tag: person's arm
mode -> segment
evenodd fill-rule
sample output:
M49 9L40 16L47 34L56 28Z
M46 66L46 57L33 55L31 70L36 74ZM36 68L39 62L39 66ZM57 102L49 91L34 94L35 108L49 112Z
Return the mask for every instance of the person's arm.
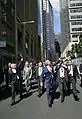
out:
M60 69L61 65L62 64L58 64L55 69L56 72Z
M32 69L30 67L30 74L29 79L31 79L32 75Z
M43 67L42 73L40 77L40 85L42 88L43 84L43 78L45 74L44 69Z
M60 57L58 60L53 63L53 67L56 66L60 61Z
M26 79L25 68L23 70L23 80L25 80Z

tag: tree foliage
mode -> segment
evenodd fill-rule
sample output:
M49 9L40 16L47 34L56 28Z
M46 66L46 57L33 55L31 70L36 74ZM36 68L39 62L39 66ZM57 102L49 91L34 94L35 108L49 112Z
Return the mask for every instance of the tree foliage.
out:
M82 57L82 33L79 37L79 43L78 44L76 43L71 45L71 51L69 51L67 52L67 56L71 56L73 59L75 55L75 53L77 53L77 57Z

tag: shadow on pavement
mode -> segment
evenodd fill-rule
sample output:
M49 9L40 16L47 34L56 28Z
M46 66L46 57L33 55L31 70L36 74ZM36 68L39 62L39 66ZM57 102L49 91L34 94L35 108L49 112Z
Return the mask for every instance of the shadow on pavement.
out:
M28 97L32 96L32 94L38 91L38 86L36 81L34 81L33 83L32 81L32 86L28 91L27 93L25 89L23 89L23 96L21 100L19 98L18 102L17 100L15 104L16 104L23 100L24 98L28 98ZM12 93L11 91L11 87L7 88L6 88L5 84L4 86L0 87L0 101L4 100L10 97L11 97ZM17 94L18 96L18 92L17 90Z
M5 86L4 86L0 88L0 101L3 100L7 99L7 98L11 97L11 88L10 86L7 90Z

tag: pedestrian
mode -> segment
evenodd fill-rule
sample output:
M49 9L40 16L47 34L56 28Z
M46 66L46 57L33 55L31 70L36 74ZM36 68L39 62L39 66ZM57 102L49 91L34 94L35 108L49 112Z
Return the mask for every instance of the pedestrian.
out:
M81 62L79 66L79 70L81 81L81 82L80 86L82 87L82 59Z
M42 90L43 86L40 86L40 77L42 73L43 69L42 62L39 62L38 67L38 96L40 97L42 93Z
M72 85L73 96L76 101L80 101L79 100L77 93L76 85L77 81L77 76L79 76L78 69L77 71L77 67L74 63L73 65L71 58L69 61L68 67L69 71L68 78L68 85L69 83L68 88L69 93L70 91L70 87L71 83Z
M43 86L43 78L45 74L45 76L46 90L47 95L48 105L50 107L52 107L53 102L52 99L52 86L53 74L51 64L52 63L48 60L46 60L45 63L45 67L43 69L42 73L40 77L40 86Z
M28 87L30 86L30 82L32 75L32 70L30 66L29 68L29 64L27 60L26 62L23 70L23 78L25 86L26 91L28 91Z
M18 78L16 67L16 64L12 63L14 64L11 64L11 68L9 74L10 72L11 78L11 85L12 93L12 97L11 106L15 104L15 96L17 91L19 91L20 95L20 99L22 96L21 92L18 85L19 76Z
M66 84L68 80L68 71L67 67L64 63L63 58L61 58L60 62L56 67L57 75L57 79L59 83L59 87L61 98L61 103L63 103L65 98L65 93L67 88Z

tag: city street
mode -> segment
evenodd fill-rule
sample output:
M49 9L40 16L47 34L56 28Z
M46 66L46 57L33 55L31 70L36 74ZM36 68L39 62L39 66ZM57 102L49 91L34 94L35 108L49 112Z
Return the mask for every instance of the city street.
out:
M82 90L80 86L79 85L80 82L78 80L78 87L77 85L78 92L79 98L80 96L80 101L78 102L74 101L72 94L71 95L66 97L64 102L63 105L60 101L60 100L59 96L58 98L54 100L54 104L53 104L52 108L49 108L47 104L46 95L46 93L43 94L41 98L37 97L37 83L36 85L35 83L33 88L29 93L27 97L25 94L23 100L19 101L13 106L11 108L10 103L11 99L10 97L0 101L0 119L81 119L82 117ZM16 99L17 101L19 98L19 96L17 96ZM56 91L59 92L59 90Z

